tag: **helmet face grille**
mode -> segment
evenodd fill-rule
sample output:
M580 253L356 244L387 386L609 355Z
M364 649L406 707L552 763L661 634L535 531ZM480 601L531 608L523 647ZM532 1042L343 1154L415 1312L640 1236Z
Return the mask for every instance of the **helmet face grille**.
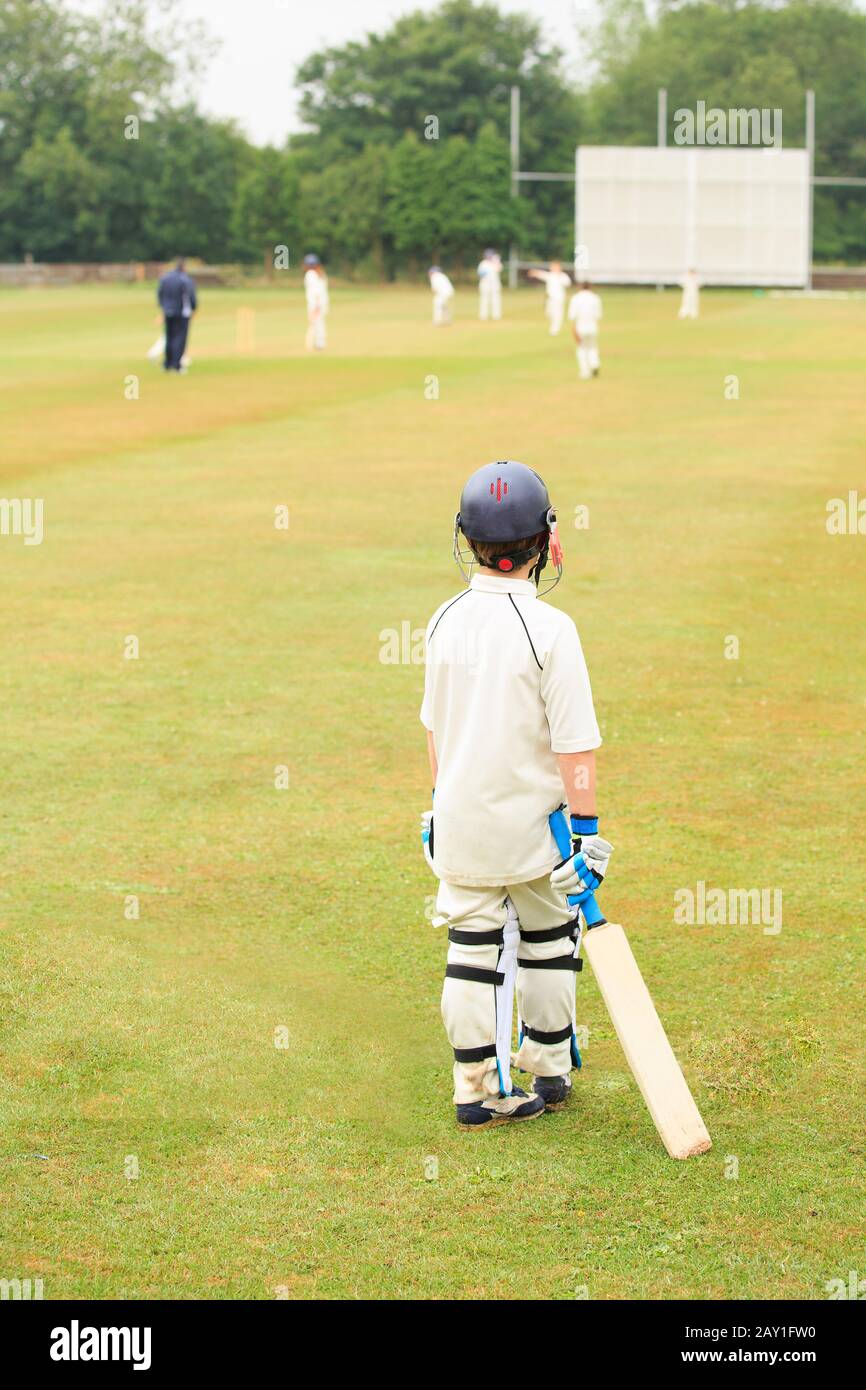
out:
M460 537L460 517L458 512L455 518L452 555L465 582L470 583L478 565L478 559L471 547L462 547ZM540 585L540 567L535 570L535 581L539 598L549 593L559 582L563 575L561 546L556 554L550 552L555 573ZM507 556L502 556L497 563L498 568L506 573L513 569L513 561ZM550 535L552 540L555 535L555 520L551 509Z

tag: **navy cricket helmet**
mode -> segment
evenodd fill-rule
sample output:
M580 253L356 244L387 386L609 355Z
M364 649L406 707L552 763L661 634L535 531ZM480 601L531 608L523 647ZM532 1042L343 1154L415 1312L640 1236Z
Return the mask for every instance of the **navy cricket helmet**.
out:
M303 263L305 266L312 267L318 267L321 263L319 256L313 253L310 253L304 256Z
M462 492L454 530L454 556L465 578L470 579L463 563L477 563L502 573L521 568L534 557L539 557L531 573L537 584L548 559L548 552L557 572L556 584L562 572L562 553L557 534L555 513L544 481L534 470L517 461L500 461L484 465L471 475ZM507 543L538 537L529 547L508 551L492 560L482 560L473 548L469 553L460 547L459 532L470 542Z

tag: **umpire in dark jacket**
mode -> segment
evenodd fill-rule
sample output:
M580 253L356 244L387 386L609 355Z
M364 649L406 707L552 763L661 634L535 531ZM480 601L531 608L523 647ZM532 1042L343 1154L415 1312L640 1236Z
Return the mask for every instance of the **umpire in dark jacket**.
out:
M164 316L165 332L165 347L164 370L181 371L187 340L191 316L197 307L196 288L192 277L186 273L184 260L180 257L174 267L161 277L158 287L158 302Z

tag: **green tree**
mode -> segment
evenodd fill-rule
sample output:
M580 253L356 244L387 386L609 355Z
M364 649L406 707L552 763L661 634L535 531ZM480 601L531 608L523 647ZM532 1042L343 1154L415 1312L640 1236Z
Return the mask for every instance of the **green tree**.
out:
M300 111L310 130L292 140L301 160L318 158L317 168L352 156L369 142L397 146L409 131L422 139L429 116L437 120L440 146L459 135L474 143L485 125L492 125L502 141L509 137L511 85L518 84L522 90L521 154L524 167L559 172L570 170L580 133L581 98L563 75L561 51L547 43L540 25L529 15L502 14L493 3L472 4L472 0L449 0L433 13L414 12L398 20L387 32L315 54L300 66L296 79L301 89ZM520 200L525 225L536 225L539 243L571 244L572 196L560 185L524 185ZM412 218L402 203L395 220L402 225ZM425 220L435 227L435 207L424 213Z
M104 182L95 166L77 146L68 129L64 127L50 140L39 135L21 157L17 170L17 183L20 194L20 221L18 235L21 245L38 260L64 260L78 258L81 249L101 245L106 215L101 194Z
M493 123L487 123L481 129L471 149L470 168L470 185L467 197L472 239L479 248L492 245L504 249L520 231L521 203L511 198L510 155L508 144L498 133Z
M414 269L420 261L428 261L439 252L436 243L439 227L434 157L430 144L419 139L415 132L408 132L391 152L388 165L386 228L396 250L408 257Z
M231 122L210 121L190 107L164 113L143 132L141 141L147 149L151 172L147 185L141 244L146 259L164 260L178 254L196 255L216 263L230 260L234 251L231 223L236 187L249 155L249 146Z
M232 238L236 251L242 260L263 262L268 273L273 271L275 246L288 246L293 265L298 258L299 209L300 181L295 163L287 152L268 147L250 153L237 185L231 219Z

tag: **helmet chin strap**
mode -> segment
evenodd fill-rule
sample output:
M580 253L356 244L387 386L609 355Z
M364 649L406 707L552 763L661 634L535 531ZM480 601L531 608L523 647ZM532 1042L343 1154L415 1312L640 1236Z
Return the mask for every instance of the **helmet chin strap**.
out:
M541 574L547 564L549 548L549 535L538 549L539 558L536 564L530 572L530 578L534 578L534 583L538 586Z
M476 555L479 565L493 570L500 573L509 573L526 565L529 560L540 554L540 549L537 545L523 550L503 555L491 560L486 560ZM535 566L529 576L537 570L539 566Z
M549 536L544 539L540 546L536 545L521 551L513 552L488 561L476 556L480 566L489 568L499 573L510 573L525 566L534 557L538 557L536 564L530 569L528 578L538 586L541 574L547 564L549 547Z

